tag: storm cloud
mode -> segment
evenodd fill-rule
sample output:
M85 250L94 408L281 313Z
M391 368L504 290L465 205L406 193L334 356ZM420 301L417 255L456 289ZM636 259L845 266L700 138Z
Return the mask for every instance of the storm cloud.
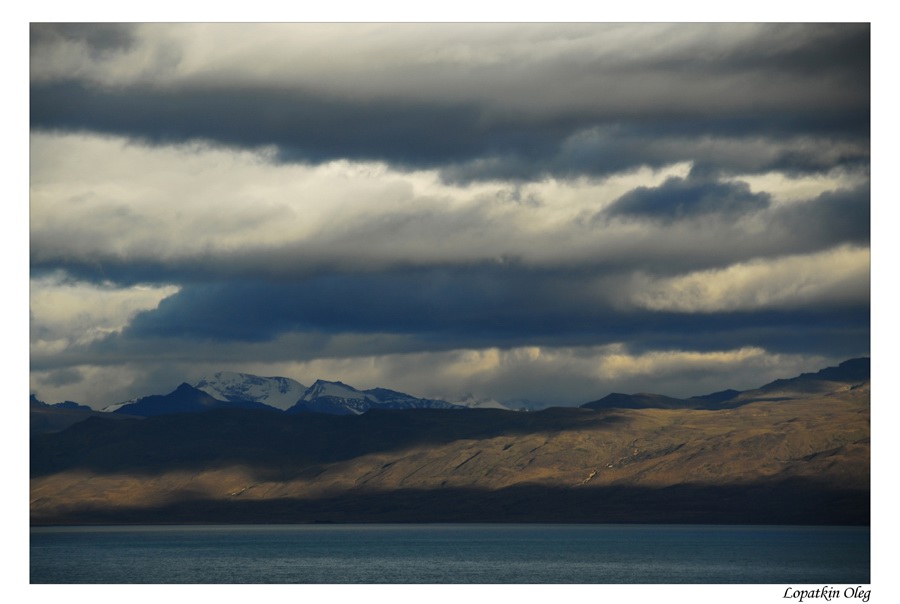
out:
M737 376L748 362L742 385L780 363L805 370L869 353L870 142L869 26L862 24L33 24L31 31L31 158L32 384L44 400L79 399L98 406L165 390L209 370L324 372L328 375L287 375L306 383L324 376L434 395L572 404L663 375L658 389L675 396L693 384L716 385L713 373L693 381L660 365ZM555 372L573 385L567 392L520 378L534 362L548 381ZM121 368L107 391L96 384Z
M132 31L106 26L57 26L58 45L38 26L32 53L31 120L34 128L119 134L155 145L201 140L238 147L276 146L279 161L319 162L335 159L388 162L398 166L441 169L454 179L531 178L545 174L565 176L581 173L604 175L640 166L692 161L727 170L738 168L728 157L696 156L689 143L712 138L720 144L747 144L763 136L769 143L768 157L744 160L752 170L786 169L812 171L866 162L869 127L868 27L863 25L577 26L468 26L462 37L460 26L296 26L289 32L285 26L145 26ZM243 51L227 64L200 52L201 41L229 48L239 37ZM72 71L57 74L59 48L66 45L80 60ZM304 52L328 55L320 68ZM404 43L418 47L414 58L401 55ZM122 51L118 60L106 56L113 48ZM822 146L844 150L829 157ZM266 63L249 65L255 55Z

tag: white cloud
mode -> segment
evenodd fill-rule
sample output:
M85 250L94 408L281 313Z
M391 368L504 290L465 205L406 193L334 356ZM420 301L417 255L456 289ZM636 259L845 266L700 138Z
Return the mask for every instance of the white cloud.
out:
M656 225L633 222L601 223L592 219L615 199L638 186L653 187L674 176L684 177L690 164L675 164L659 170L642 169L616 174L604 179L544 180L523 184L494 181L458 186L442 182L436 171L397 171L383 164L336 161L317 166L272 163L269 150L237 151L194 144L154 148L133 144L122 138L33 133L31 149L31 245L33 262L66 260L98 265L112 261L173 264L203 262L216 271L294 273L325 266L373 269L398 264L492 262L509 257L536 267L601 259L611 263L659 262L664 265L678 258L708 262L715 256L726 258L766 254L794 244L783 232L767 243L763 215L733 223ZM848 184L837 174L815 187L818 192L827 184ZM770 181L781 192L785 188L772 178L754 181L757 188Z
M122 138L36 133L32 135L31 221L32 257L38 262L45 258L86 258L97 263L111 259L175 262L188 259L275 253L278 249L292 250L290 267L320 262L379 264L415 262L478 261L513 255L531 263L590 258L602 250L613 251L619 241L633 240L631 232L598 239L588 220L617 197L637 186L657 186L670 176L684 176L690 165L678 164L659 170L643 169L617 174L605 179L546 180L520 185L497 181L461 186L442 183L436 171L399 172L383 164L336 161L317 166L271 163L268 151L235 151L195 144L154 148L133 144Z
M739 175L724 180L732 182L745 182L754 193L764 192L770 195L774 203L781 204L808 200L816 197L823 193L840 189L850 189L866 184L870 178L867 172L855 173L837 169L830 172L804 175L791 175L779 172ZM836 148L837 152L843 151Z
M176 286L148 286L118 287L111 284L99 285L67 280L59 274L32 278L30 287L31 358L39 358L63 352L71 346L83 346L124 328L133 316L141 311L155 308L162 299L174 294L180 289Z
M78 77L111 87L135 84L164 87L229 85L321 92L332 95L374 99L413 99L445 102L486 102L505 111L543 113L574 109L589 111L632 110L657 106L661 97L670 110L701 106L713 109L729 103L770 106L801 101L815 107L857 91L842 91L825 78L808 77L803 88L774 84L768 74L740 68L740 60L729 70L719 70L712 78L666 67L673 63L700 56L727 62L731 56L752 52L765 56L792 49L822 34L812 25L785 25L775 28L764 24L602 23L467 23L463 24L271 23L145 23L134 28L132 44L116 53L95 53L84 41L62 40L32 48L31 77L34 82Z
M694 272L673 278L654 278L644 274L635 276L630 285L630 291L625 297L624 304L657 311L673 311L690 313L798 308L847 303L866 304L869 300L870 272L870 252L868 248L844 246L815 254L792 256L768 260L759 260L736 264L723 269Z

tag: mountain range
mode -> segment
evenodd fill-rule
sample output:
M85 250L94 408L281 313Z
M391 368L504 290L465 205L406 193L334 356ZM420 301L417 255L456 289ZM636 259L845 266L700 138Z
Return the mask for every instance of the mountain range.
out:
M813 394L826 393L868 382L870 378L870 358L859 358L846 361L835 367L829 367L814 373L805 373L790 379L779 379L756 389L741 391L730 389L710 394L682 399L649 393L626 394L612 393L601 399L584 404L583 408L597 409L618 408L640 409L645 408L674 409L722 409L733 408L755 402L785 400Z
M686 399L647 395L619 395L596 407L550 408L526 413L499 409L382 408L374 404L363 413L292 412L222 401L187 384L165 397L207 409L202 413L165 413L143 417L32 405L33 413L80 415L82 420L31 434L31 520L33 524L235 522L645 522L863 524L870 522L870 392L867 359L857 359L817 372L773 382L747 392L728 391ZM362 391L331 381L310 394L310 400L357 401L390 401L398 393ZM146 406L160 405L160 400L147 397Z
M222 408L251 408L283 411L288 414L311 412L341 415L360 414L373 409L400 409L423 408L458 409L465 407L440 400L418 398L404 393L384 388L360 390L339 381L318 380L308 388L293 380L281 377L265 377L233 372L220 372L193 385L185 383L169 394L147 396L106 407L103 411L144 417L176 413L190 413Z
M283 377L264 377L243 373L223 371L204 378L193 385L184 383L168 394L143 397L104 407L101 411L145 417L173 413L199 412L222 408L252 408L277 410L289 413L315 412L341 415L358 414L374 409L438 408L442 409L489 408L510 409L495 401L480 401L471 396L453 403L441 400L421 398L386 388L358 389L339 381L318 380L308 387L292 379ZM732 389L686 398L676 398L660 394L646 393L627 394L612 393L600 399L586 403L582 407L592 409L620 408L697 409L726 409L765 400L776 400L814 393L831 391L844 385L864 382L869 379L870 359L860 358L846 361L837 366L787 379L779 379L753 390L741 391ZM51 407L58 409L68 408L90 411L90 407L68 401Z

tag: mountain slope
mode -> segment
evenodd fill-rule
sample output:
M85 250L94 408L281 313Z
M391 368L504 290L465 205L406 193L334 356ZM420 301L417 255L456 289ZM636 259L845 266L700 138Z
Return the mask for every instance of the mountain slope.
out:
M256 402L256 409L219 408L230 405L184 383L173 393L129 403L147 419L97 413L61 431L31 435L31 523L302 522L445 522L454 521L865 524L869 522L870 456L870 392L866 359L836 367L775 382L735 396L727 391L707 396L704 404L727 404L716 409L668 408L554 408L528 413L488 409L427 409L385 410L372 405L365 414L286 414ZM310 401L403 401L407 395L384 389L360 391L339 382L324 382L308 389ZM680 404L676 398L632 394L646 404ZM76 409L49 409L54 414L86 414ZM49 411L38 401L32 400L33 413Z
M790 379L779 379L753 390L739 391L730 389L710 394L682 399L656 394L644 393L631 394L613 393L595 401L583 404L581 408L596 409L680 409L727 409L759 401L769 401L786 400L814 395L821 395L844 390L868 383L870 376L870 358L859 358L846 361L835 367L829 367L814 373L805 373Z
M753 403L727 410L657 409L598 410L559 408L529 413L494 410L373 410L362 415L309 414L302 416L233 409L115 422L94 418L58 433L32 439L32 522L265 522L357 521L553 521L866 523L868 519L869 459L869 392L863 387L820 396Z
M170 414L195 413L224 408L272 409L265 404L249 401L221 401L200 390L193 387L186 383L182 383L177 389L166 395L154 395L143 397L116 407L111 413L123 414L146 417Z
M38 399L33 393L30 397L30 434L33 438L34 434L57 432L63 430L90 417L109 416L93 410L87 406L67 401L59 404L48 404Z
M656 408L661 409L696 408L697 406L686 400L678 399L662 395L647 393L628 394L618 393L612 393L601 399L580 406L584 409L611 409L615 408L628 409Z
M422 399L403 393L383 388L378 388L362 391L339 381L318 380L309 387L297 403L286 411L290 413L314 412L341 415L358 415L373 409L408 409L419 408L442 409L461 409L462 407L438 400Z
M242 373L226 371L221 371L202 379L196 383L194 387L221 401L238 402L253 402L265 404L278 409L285 410L294 405L303 395L307 387L293 379L282 377L265 377Z
M456 399L452 401L452 404L472 409L490 409L513 410L518 410L494 399L488 398L483 399L477 398L472 394L468 394L460 399Z
M814 373L805 373L793 378L776 380L757 389L743 392L733 400L742 403L766 400L781 400L816 394L822 394L849 389L870 382L870 358L858 358L843 362L836 367L829 367Z

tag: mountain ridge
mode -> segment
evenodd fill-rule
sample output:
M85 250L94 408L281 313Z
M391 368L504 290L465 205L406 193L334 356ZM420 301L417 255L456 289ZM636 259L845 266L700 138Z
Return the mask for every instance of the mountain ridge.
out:
M110 413L132 415L144 417L159 415L187 413L197 413L215 409L235 407L239 408L262 409L272 409L266 404L250 401L222 401L184 382L173 391L165 395L154 395L138 398L133 402L119 406Z
M105 407L100 411L144 416L165 413L199 412L215 408L234 407L273 409L287 413L332 413L341 415L365 413L371 409L434 408L460 409L465 408L510 408L494 401L479 401L471 396L454 403L443 400L421 398L384 387L361 390L342 382L319 379L308 387L290 378L276 376L268 377L230 371L220 371L200 380L192 386L185 382L169 394L140 397ZM742 391L730 389L687 398L679 398L651 393L628 394L615 392L580 406L591 409L619 408L628 409L654 408L663 409L727 409L763 400L777 400L805 394L825 393L867 381L870 375L870 358L862 357L844 361L837 366L799 375L792 378L777 379L758 388ZM49 407L63 409L60 405L81 411L92 411L90 407L68 402Z
M365 390L359 390L340 381L330 381L319 379L311 385L297 403L285 411L290 414L309 412L330 413L341 415L361 414L374 409L400 409L423 408L460 409L464 407L438 400L418 398L401 392L381 387Z
M217 399L232 402L255 402L262 403L281 410L285 410L294 405L307 389L305 385L290 378L278 376L260 376L245 373L229 371L220 371L198 381L194 387L207 393Z
M551 408L530 413L488 409L372 409L360 415L288 414L233 408L114 421L98 415L56 433L38 434L31 438L31 516L33 524L90 523L391 521L662 522L805 523L864 524L868 522L870 408L868 387L851 388L788 400L765 400L723 410Z
M612 393L602 398L579 406L583 408L594 409L627 408L632 409L652 408L667 409L704 409L709 410L733 408L759 401L788 399L795 396L807 394L823 394L870 381L870 358L862 357L847 360L834 367L828 367L816 372L803 373L792 378L777 379L757 388L744 391L729 389L709 394L685 398L677 398L651 393L638 393L632 394Z

